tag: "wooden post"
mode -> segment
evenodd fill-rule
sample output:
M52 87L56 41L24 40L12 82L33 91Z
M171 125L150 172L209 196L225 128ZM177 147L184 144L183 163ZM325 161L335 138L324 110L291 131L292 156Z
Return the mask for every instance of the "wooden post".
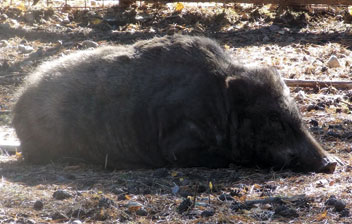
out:
M285 79L285 82L287 86L294 87L313 87L311 88L317 87L321 88L325 87L332 86L339 89L352 89L352 82L350 81L338 81L330 80L332 81L314 80L301 80L289 79Z

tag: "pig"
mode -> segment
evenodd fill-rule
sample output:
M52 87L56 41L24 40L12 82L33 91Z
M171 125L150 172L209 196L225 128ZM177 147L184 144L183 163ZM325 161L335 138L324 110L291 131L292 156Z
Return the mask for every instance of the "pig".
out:
M227 53L214 41L208 38L180 35L173 35L138 41L131 45L106 46L77 52L43 64L28 76L14 109L13 122L17 134L20 140L24 161L32 163L46 163L52 161L64 161L69 158L105 166L114 169L130 169L172 167L207 167L212 168L227 167L232 164L280 169L289 169L300 172L318 172L333 173L338 162L324 150L308 131L302 121L300 113L287 87L277 70L271 67L246 65L236 60Z

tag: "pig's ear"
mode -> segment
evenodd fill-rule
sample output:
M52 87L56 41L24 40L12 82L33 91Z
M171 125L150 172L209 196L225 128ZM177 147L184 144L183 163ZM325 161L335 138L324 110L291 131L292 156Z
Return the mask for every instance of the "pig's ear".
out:
M253 100L252 97L253 94L250 88L250 84L248 80L244 78L230 77L226 79L227 94L229 99L229 102L234 103L238 106L243 105L243 106L249 104Z

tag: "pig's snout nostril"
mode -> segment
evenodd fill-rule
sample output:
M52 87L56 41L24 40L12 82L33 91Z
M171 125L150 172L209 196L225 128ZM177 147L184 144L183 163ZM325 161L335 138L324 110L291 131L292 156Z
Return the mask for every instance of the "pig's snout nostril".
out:
M319 172L325 173L329 173L330 174L334 172L336 168L337 162L333 161L331 161L327 158L324 158L324 163L322 167Z

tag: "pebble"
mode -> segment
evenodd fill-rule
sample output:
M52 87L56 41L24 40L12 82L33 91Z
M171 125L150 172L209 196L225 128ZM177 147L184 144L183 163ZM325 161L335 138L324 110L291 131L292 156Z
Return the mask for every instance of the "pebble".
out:
M339 133L332 131L328 131L326 134L329 136L330 136L337 138L341 138L342 137ZM342 111L340 111L336 109L336 113L340 113Z
M43 209L44 204L43 203L42 201L39 200L35 201L34 205L33 206L33 207L35 210L39 210Z
M297 93L297 94L295 98L296 100L301 101L299 100L304 100L306 97L305 92L301 90Z
M192 205L192 203L190 199L188 198L187 198L183 200L177 208L179 214L181 214L189 209Z
M126 194L122 194L118 195L117 201L118 199L119 201L122 200L126 200L127 198L126 199Z
M54 220L63 219L68 219L68 217L67 217L63 214L59 212L55 212L52 216L53 221Z
M144 19L144 17L140 15L136 15L135 18L135 20L139 21L143 21Z
M79 220L74 220L70 223L73 224L81 224L83 223Z
M8 16L5 14L1 14L0 16L0 20L4 20L8 19Z
M62 200L72 197L72 195L67 192L62 190L59 190L53 193L53 197L58 200Z
M115 205L114 201L108 198L102 197L99 201L98 206L101 208L108 208Z
M343 209L340 213L340 217L349 217L350 215L350 213L348 209Z
M9 19L9 20L11 27L17 29L19 26L20 28L20 25L18 21L14 19Z
M344 210L346 206L346 203L342 200L337 199L334 195L331 195L327 201L326 200L325 205L329 206L333 206L337 212L340 212Z
M8 41L6 40L0 40L0 47L5 47L9 45Z
M329 59L327 63L327 66L331 68L341 67L339 66L341 66L339 61L335 55L332 55Z
M321 68L321 72L325 72L329 70L328 69L326 66L324 66Z
M128 210L132 210L135 211L140 209L144 206L140 203L135 201L129 201L126 206L127 206Z
M30 46L20 45L19 44L18 48L21 53L23 53L23 54L32 52L34 49L34 48Z
M156 30L151 27L149 29L149 33L156 33Z
M26 224L34 224L37 222L32 219L27 219L25 223Z
M24 16L25 21L29 23L33 23L35 19L35 18L32 12L27 12Z
M308 105L306 109L307 109L308 113L309 112L313 110L325 110L325 108L324 107L313 104L309 104L311 105Z
M225 194L221 194L219 197L220 200L223 201L233 201L234 199L234 198L230 196L232 195Z
M208 207L209 206L209 202L196 202L195 205L197 206L204 207Z
M82 45L82 47L87 48L95 48L99 46L99 44L93 41L89 40L86 40L81 43Z
M209 217L214 215L215 213L215 211L213 210L205 210L201 213L201 217Z
M308 122L314 127L318 127L319 124L317 120L312 119Z
M291 218L295 218L299 216L300 215L296 212L297 211L293 209L286 206L280 206L275 209L275 214L278 215L283 216L281 217Z
M142 209L138 209L136 212L136 215L143 216L147 216L148 214L149 213L145 210L141 208Z
M242 18L240 19L244 20L248 20L250 17L248 13L243 13L242 16Z
M70 22L70 18L69 20L68 16L66 16L62 19L62 23L65 24L69 24Z

